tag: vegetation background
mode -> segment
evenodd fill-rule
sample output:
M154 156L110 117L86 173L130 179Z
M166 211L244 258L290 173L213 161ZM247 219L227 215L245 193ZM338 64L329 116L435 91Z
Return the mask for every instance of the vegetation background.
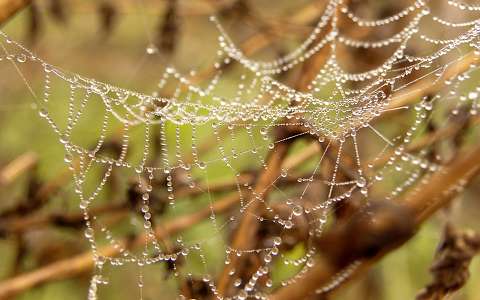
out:
M68 70L120 86L141 91L153 91L165 66L171 64L182 70L199 69L208 66L216 49L217 32L208 19L209 13L215 12L222 3L235 1L189 0L178 1L174 21L168 21L169 1L137 0L96 1L73 0L69 1L39 0L32 6L27 7L2 25L2 30L32 49L47 61ZM0 211L6 211L28 200L32 187L59 181L61 187L41 207L27 214L62 210L75 211L79 205L72 192L72 185L59 174L64 174L63 150L56 137L32 106L32 100L20 78L12 76L11 69L0 68L0 166L6 166L21 155L32 155L36 165L19 175L14 182L2 183L0 187ZM431 279L429 271L436 248L441 239L442 229L447 218L457 226L480 230L479 211L480 180L476 179L469 189L461 195L463 199L429 220L407 244L387 256L361 278L349 284L334 295L331 299L384 299L397 300L412 299ZM52 226L30 227L20 234L0 234L0 278L5 279L89 249L80 227ZM225 10L223 17L227 28L239 41L259 30L266 30L267 34L279 35L278 31L264 29L269 26L276 26L313 1L249 0L251 10L244 12L241 4ZM90 273L83 276L43 284L19 295L14 299L85 299ZM111 283L101 290L102 299L138 299L137 280L138 273L135 268L123 267L110 271ZM163 266L150 270L145 283L144 299L174 299L174 284L167 280ZM312 26L287 24L288 30L269 50L260 53L258 57L270 57L297 45ZM477 257L470 267L472 275L465 287L450 299L480 300L480 262ZM358 11L371 11L373 15L389 14L409 1L356 1ZM220 244L214 242L205 249L212 272L216 272L215 262L223 265L223 260L214 249ZM185 234L197 237L207 237L210 233L208 224L200 224ZM68 98L68 90L60 86L52 101L63 102ZM95 140L86 121L82 131L86 142ZM44 85L40 77L33 76L28 80L36 89ZM201 208L203 202L191 202L183 208L187 211ZM233 89L236 85L233 74L230 86L226 81L222 89ZM155 50L160 55L147 54L148 47ZM164 26L165 22L172 22L170 30ZM398 126L393 121L390 126Z

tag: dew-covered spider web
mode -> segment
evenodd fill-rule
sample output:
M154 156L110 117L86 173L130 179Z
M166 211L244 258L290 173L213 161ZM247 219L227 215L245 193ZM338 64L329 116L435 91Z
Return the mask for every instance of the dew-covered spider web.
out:
M170 65L161 75L156 92L146 93L125 89L71 72L50 64L1 32L2 66L19 72L35 100L39 114L57 135L65 150L64 160L73 173L75 190L85 221L85 237L90 243L95 265L88 294L89 299L97 299L113 272L129 267L137 269L136 287L141 299L152 280L147 279L148 269L158 265L170 271L169 284L179 298L191 298L186 290L202 290L206 298L229 299L266 298L277 290L301 281L304 274L316 264L315 256L320 250L315 241L330 224L330 216L351 202L368 204L371 199L395 200L431 174L440 172L449 155L432 154L431 147L478 112L480 87L474 79L478 76L477 60L480 49L480 7L455 0L444 1L447 8L464 13L465 20L446 20L430 9L428 1L418 0L393 15L377 20L363 19L340 0L330 0L308 37L295 49L272 61L258 61L244 54L217 17L210 17L219 34L216 61L202 82L198 73L182 73ZM350 72L341 59L348 49L360 53L358 60L371 53L384 53L383 63L360 72ZM401 24L401 30L380 40L356 39L342 29L345 22L359 30L380 31L386 27ZM102 212L113 198L128 198L129 212L119 209L118 218L105 218ZM23 74L28 70L39 69L45 81L40 91L29 85ZM313 74L304 85L285 82L282 75L297 70ZM315 292L325 293L345 278L356 268L354 264ZM87 143L77 128L87 126L95 133L96 144ZM234 90L222 88L222 81L231 79L227 74L233 67L236 80ZM57 89L68 89L69 99L56 98ZM209 233L207 237L197 238L196 226ZM390 118L399 123L389 127L381 124ZM437 32L449 33L449 38L439 40ZM402 113L403 119L391 118L392 113ZM121 192L111 195L112 185ZM439 129L432 135L432 123Z

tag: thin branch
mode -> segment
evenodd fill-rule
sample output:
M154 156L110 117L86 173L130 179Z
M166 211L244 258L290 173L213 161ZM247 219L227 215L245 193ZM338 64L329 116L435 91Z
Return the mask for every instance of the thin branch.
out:
M480 171L480 145L474 149L462 155L443 170L434 174L426 182L421 181L414 189L399 201L402 207L413 213L413 220L405 219L404 222L411 222L416 227L420 226L424 221L440 208L446 205L459 191L459 187L468 183ZM355 273L358 274L365 271L373 264L379 260L390 251L406 242L410 236L406 238L402 235L400 240L389 240L376 251L377 255L370 258L367 254L363 257L359 256L341 257L343 251L333 251L327 252L327 259L316 265L304 275L301 281L280 289L270 297L275 300L292 299L302 299L308 297L314 290L324 287L336 275L354 262L359 262ZM362 236L366 240L371 233L357 226L346 226L350 231L346 233L341 230L335 234L342 237ZM362 253L366 249L360 248L358 244L353 244L351 238L344 241L343 248L354 254ZM328 238L333 241L333 236ZM338 247L329 246L333 249Z
M84 222L84 212L73 212L67 213L59 211L52 211L54 212L31 214L24 216L16 216L0 219L0 233L14 234L34 229L36 230L42 226L53 225L76 227ZM193 189L188 187L177 189L174 196L178 199L185 199L203 195L206 189L211 194L215 194L225 192L230 192L238 188L238 185L243 186L252 184L255 177L251 174L243 174L238 177L238 181L232 180L210 183L208 187L205 183L197 185ZM120 213L128 213L131 209L124 200L123 202L114 202L91 208L88 212L92 215L98 215L117 212ZM278 181L278 186L289 186L298 184L297 177L307 177L307 174L296 176L289 176ZM290 163L288 169L293 168L302 163L310 157L306 157L301 161L295 160L294 164ZM316 175L315 179L322 180L327 180ZM286 162L283 167L287 168ZM166 199L158 201L167 201Z
M303 26L307 25L321 17L324 10L323 8L325 5L325 1L321 0L316 0L294 13L290 19L284 22L290 24L297 24ZM248 56L252 55L256 53L270 45L274 42L274 39L268 34L260 32L251 36L247 39L240 45L240 49ZM215 73L216 69L212 67L204 71L199 73L190 80L193 82L198 82L210 77Z
M29 5L32 1L33 0L0 0L0 25L1 25L21 10Z
M253 242L255 242L254 236L258 229L257 215L262 207L263 201L267 196L271 186L280 173L280 167L284 158L285 158L289 147L287 143L281 143L270 152L267 162L267 166L261 174L255 187L253 195L258 195L250 204L245 211L233 238L231 245L233 249L247 250L251 248ZM226 265L218 282L218 292L222 295L226 294L227 289L228 289L231 277L228 273L234 268L235 268L239 260L235 255L232 255L230 264Z
M267 155L266 166L260 175L253 192L254 197L246 209L234 234L230 248L242 250L250 250L253 246L255 239L254 237L258 229L259 225L257 218L258 213L265 210L263 209L273 182L278 178L283 164L292 143L291 139L280 143L276 143L273 149L271 149ZM327 47L320 51L305 63L300 77L297 82L297 89L301 91L307 90L309 83L313 80L316 75L318 70L323 66L330 49ZM225 265L217 282L217 291L219 295L224 296L228 295L231 287L232 276L230 275L231 271L237 268L240 263L246 256L240 258L235 255L231 255L229 264ZM308 158L307 154L304 158Z
M21 155L12 161L0 170L0 187L6 186L10 184L17 179L18 175L19 176L34 166L38 160L38 156L32 152L28 152Z
M402 91L395 93L386 109L394 109L411 104L424 96L438 91L445 87L445 82L463 73L473 66L479 64L479 55L472 51L460 58L455 62L449 65L443 72L441 77L437 79L433 79L428 77L413 84L409 87L402 89Z
M77 256L53 263L30 272L22 274L10 279L0 282L0 300L8 296L12 296L40 284L51 281L74 277L89 271L93 268L94 263L91 251L87 251ZM212 204L212 209L209 207L194 213L178 217L173 220L158 225L155 229L158 238L161 239L173 234L189 228L194 225L208 218L211 214L212 210L217 214L225 212L232 208L239 203L239 194L235 192L217 201ZM294 169L303 163L310 157L299 153L305 160L286 160L282 166L285 169L287 162L290 169ZM99 249L99 252L106 256L115 256L119 254L119 249L107 246ZM133 246L139 246L144 245L145 236L141 235L134 241ZM123 240L118 243L125 245L127 241Z
M437 210L449 201L458 187L458 178L462 178L465 183L477 172L480 165L480 146L470 153L461 160L456 160L450 168L439 174L433 176L425 185L414 190L415 196L409 195L402 201L415 212L416 220L416 224L420 224L424 221ZM302 281L297 284L288 286L280 289L272 295L272 299L278 300L295 298L300 299L307 297L311 291L328 284L331 279L347 265L332 265L331 261L335 261L337 258L331 258L330 260L320 263L306 274ZM399 92L393 95L387 109L400 107L408 105L424 96L437 91L443 88L444 84L442 80L434 80L428 78L415 83ZM466 71L474 64L478 64L479 58L475 52L470 52L456 62L446 68L441 78L447 80L453 78ZM374 258L363 260L357 268L357 273L361 272L382 257L387 251ZM348 248L350 252L355 252L353 248ZM445 191L452 192L446 196ZM353 263L353 260L348 263ZM393 245L386 245L390 247Z
M69 278L83 273L92 269L94 261L93 262L92 252L88 251L77 256L59 261L33 271L6 280L0 283L0 299L15 295L22 291L26 290L44 282ZM157 238L164 238L190 227L206 219L212 213L212 209L216 213L221 213L229 209L239 202L237 194L233 194L212 204L212 208L209 207L191 214L179 217L165 224L160 225L155 229ZM111 246L107 246L99 249L100 253L105 256L115 256L119 254L119 248ZM137 246L144 244L146 237L145 235L139 235L132 244ZM118 241L120 245L125 246L127 243L127 239Z
M468 118L465 120L460 122L450 122L445 126L418 139L412 142L406 146L404 151L407 153L413 153L440 141L447 138L452 137L458 134L464 126L463 122L467 122ZM384 165L388 160L394 154L394 150L392 150L368 163L375 167ZM476 117L470 117L472 120L472 125L480 123L480 118Z

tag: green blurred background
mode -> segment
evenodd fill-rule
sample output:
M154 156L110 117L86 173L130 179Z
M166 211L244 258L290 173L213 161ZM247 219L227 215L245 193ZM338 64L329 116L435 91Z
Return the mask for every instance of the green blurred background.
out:
M215 29L208 20L209 5L200 0L181 1L183 6L194 7L179 20L180 28L174 52L167 55L148 55L145 50L155 41L156 32L164 14L166 5L164 1L118 1L121 10L116 12L114 29L106 34L102 28L102 18L98 7L99 1L74 0L63 3L65 19L55 17L49 9L49 1L38 1L37 8L40 12L41 20L39 32L33 44L30 29L32 21L31 11L26 8L2 27L7 34L31 48L48 62L68 70L120 86L146 92L154 91L165 66L171 63L181 70L202 69L212 61L217 35ZM388 299L395 300L412 299L431 279L429 270L446 218L450 219L456 225L480 230L478 196L480 192L480 180L476 181L469 190L460 196L462 200L454 202L448 213L440 212L423 226L413 239L404 246L390 254L373 268L367 275L350 283L334 295L332 299ZM30 151L38 154L39 162L35 171L40 181L53 180L64 170L63 150L56 137L45 122L39 118L36 110L32 108L33 102L20 78L13 76L12 69L2 68L0 72L0 164L5 165L19 155ZM79 238L79 231L61 228L32 228L24 237L28 251L21 264L20 272L26 271L73 253L62 253L62 248L66 246L75 253L87 249L87 243ZM19 295L16 299L86 299L89 274L81 277L45 284ZM127 299L138 298L136 283L138 273L135 267L117 267L107 272L112 283L102 289L101 299ZM144 299L173 299L175 283L166 281L163 266L151 267L145 279ZM263 1L255 3L257 11L267 18L281 20L310 1ZM14 237L7 236L0 239L0 275L2 279L13 275L18 248ZM0 209L14 206L18 201L22 201L28 176L24 175L13 184L0 189ZM450 299L480 300L480 262L477 257L471 265L472 276L465 287ZM42 210L56 209L75 210L79 204L72 193L72 184L66 184L62 189ZM215 239L205 245L204 250L211 273L219 272L223 264L223 257L218 257L216 247L223 247L223 241ZM207 239L212 229L208 221L183 234L184 239ZM176 213L196 210L207 204L208 198L180 205ZM82 138L88 144L96 140L88 119L78 131L84 134ZM59 83L51 101L66 101L69 91ZM42 86L41 78L32 73L28 79L36 89ZM296 45L300 39L291 38L284 41L286 48ZM235 83L233 79L222 83L222 89L231 89ZM193 270L204 267L193 258L189 266ZM389 5L388 1L369 1L369 5L378 6ZM238 37L246 36L255 29L250 29L238 33ZM220 168L217 173L208 174L212 178L221 178L222 174ZM296 257L303 249L294 249L289 255ZM169 129L169 138L174 138L174 131ZM58 248L51 246L56 243L61 244ZM140 153L141 147L133 151ZM91 122L96 122L93 114ZM272 53L263 53L268 57Z

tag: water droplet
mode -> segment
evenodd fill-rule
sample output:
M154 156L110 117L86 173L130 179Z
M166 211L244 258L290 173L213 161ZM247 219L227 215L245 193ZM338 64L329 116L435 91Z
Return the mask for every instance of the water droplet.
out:
M48 115L48 111L46 109L42 108L43 109L39 109L39 116L43 118L47 117Z
M273 240L273 244L277 246L281 244L282 240L281 237L274 237Z
M69 142L69 137L67 135L63 134L60 138L60 142L65 145L66 144L70 143Z
M64 160L67 164L68 163L72 162L73 158L72 154L68 153L66 154L65 155Z
M242 281L241 279L237 278L234 282L234 286L237 287L239 287L241 285Z
M302 215L303 211L303 207L299 205L296 205L293 209L293 213L295 216L299 216Z
M94 234L94 230L92 228L89 228L85 229L85 230L84 234L87 239L91 239L92 238Z
M290 220L288 220L284 222L284 227L287 229L291 229L293 226L293 222Z
M365 186L366 184L366 179L363 177L359 177L357 180L357 181L356 185L361 188Z
M146 51L147 54L151 55L155 54L159 52L158 48L153 44L151 44L147 46Z
M17 57L17 61L20 63L24 63L26 60L26 56L23 54L19 54Z

